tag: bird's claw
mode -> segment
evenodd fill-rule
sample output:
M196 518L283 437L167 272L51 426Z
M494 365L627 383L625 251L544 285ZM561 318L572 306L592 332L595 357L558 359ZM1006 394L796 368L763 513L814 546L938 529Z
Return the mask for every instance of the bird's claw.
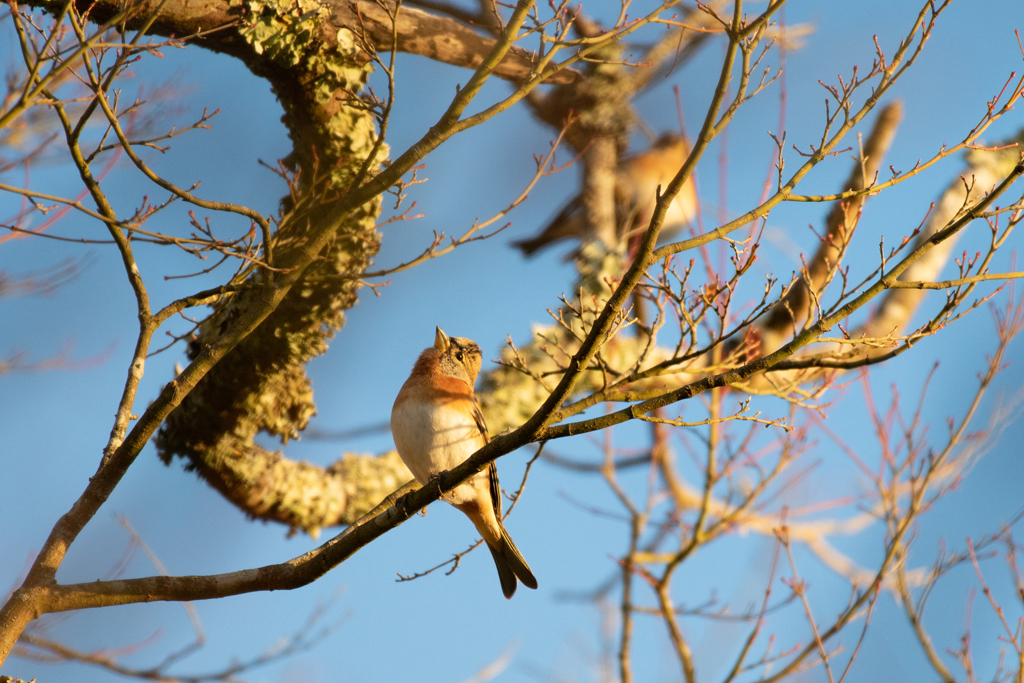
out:
M449 470L442 470L430 476L429 483L437 482L440 490L441 486L440 479L448 474ZM448 494L442 491L440 498L444 500L448 500L449 498Z
M394 504L396 509L402 517L410 517L410 498L415 491L410 491L398 497Z

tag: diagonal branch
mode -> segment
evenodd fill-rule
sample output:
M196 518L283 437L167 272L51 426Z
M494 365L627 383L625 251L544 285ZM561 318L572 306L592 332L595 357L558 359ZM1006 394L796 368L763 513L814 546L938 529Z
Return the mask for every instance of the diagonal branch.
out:
M812 303L818 299L839 266L843 255L856 227L868 195L862 191L874 184L903 114L902 104L894 102L880 112L871 133L844 186L844 191L858 192L850 199L836 202L826 221L826 232L817 251L799 279L790 289L787 295L776 305L761 327L762 351L768 353L774 351L795 334L811 314Z

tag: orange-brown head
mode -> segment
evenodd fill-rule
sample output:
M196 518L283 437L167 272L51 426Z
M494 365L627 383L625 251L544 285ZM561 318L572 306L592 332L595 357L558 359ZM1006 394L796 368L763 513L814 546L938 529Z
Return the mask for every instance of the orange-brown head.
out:
M464 381L472 390L481 367L482 359L481 349L475 342L466 338L450 337L437 326L434 345L424 350L417 361L412 374L416 376L437 373L443 376Z

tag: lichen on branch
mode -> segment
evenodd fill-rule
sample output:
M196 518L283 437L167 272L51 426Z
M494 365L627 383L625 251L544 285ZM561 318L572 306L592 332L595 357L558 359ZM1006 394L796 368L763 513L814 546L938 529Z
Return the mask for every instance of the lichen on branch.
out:
M374 228L381 204L378 197L350 214L328 245L267 320L214 368L163 425L156 442L161 456L168 465L176 455L250 517L280 522L315 535L320 528L353 521L376 504L381 497L412 477L397 457L348 456L329 468L291 460L256 443L260 431L278 438L284 444L299 435L316 411L311 384L303 365L326 350L330 339L344 325L344 311L356 304L360 278L379 249L379 238ZM246 15L240 34L263 59L259 70L271 83L285 111L284 120L294 145L289 161L297 175L292 194L285 198L272 240L276 268L286 268L305 244L307 234L359 177L364 165L372 175L387 155L387 146L377 144L377 127L373 112L359 96L372 67L347 29L338 30L334 42L322 39L331 12L315 1L240 0ZM237 317L244 315L252 293L245 291L222 298L189 347L191 359ZM266 273L256 272L249 279L265 285ZM377 157L365 164L371 152Z

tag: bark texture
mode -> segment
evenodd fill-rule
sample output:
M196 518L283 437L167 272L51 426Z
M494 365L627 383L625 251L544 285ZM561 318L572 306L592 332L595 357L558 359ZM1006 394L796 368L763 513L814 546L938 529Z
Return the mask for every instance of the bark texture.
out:
M166 421L155 440L161 457L168 464L177 456L250 517L277 521L315 535L322 527L352 522L412 476L393 452L381 457L347 455L328 468L291 460L254 442L261 431L286 443L304 429L317 410L304 364L326 350L329 340L344 323L344 311L356 303L360 279L380 247L374 226L381 206L378 198L350 215L318 258L263 324L216 365ZM287 161L297 171L297 195L283 198L280 226L272 238L278 268L299 260L309 228L329 213L335 201L376 171L387 157L387 146L376 146L376 119L360 96L372 65L372 53L397 49L458 66L476 68L497 42L452 19L409 8L363 0L171 0L137 4L124 27L135 30L152 19L149 34L188 38L190 43L240 58L255 74L268 80L281 103L293 150ZM222 297L187 351L193 360L249 309L252 291ZM534 72L534 57L515 46L497 66L494 75L516 82L527 78ZM89 5L89 19L101 23L125 9L123 2L100 0ZM566 71L552 78L553 84L578 81L579 73ZM57 14L65 3L40 0L32 4Z
M325 249L268 319L215 367L168 418L156 439L159 452L167 464L176 456L186 458L189 466L251 517L281 522L315 535L320 528L354 520L379 500L357 510L350 497L359 487L345 482L345 474L356 471L340 464L328 470L309 463L293 461L254 442L261 431L287 442L304 429L316 411L311 384L304 370L305 363L326 350L331 337L344 323L344 311L356 304L359 279L380 247L374 227L380 207L379 198L349 215ZM335 200L364 178L359 175L364 166L372 175L386 155L386 147L377 145L375 119L358 98L370 70L365 55L349 32L335 31L335 43L320 39L330 25L330 10L312 1L294 3L247 1L242 39L262 58L260 70L270 81L285 111L283 118L294 143L290 160L297 171L297 192L284 199L280 226L273 238L276 264L287 265L306 247L306 233L330 211ZM188 350L193 359L247 308L246 292L222 299ZM372 460L376 483L387 483L391 491L409 478L400 460L386 457Z

